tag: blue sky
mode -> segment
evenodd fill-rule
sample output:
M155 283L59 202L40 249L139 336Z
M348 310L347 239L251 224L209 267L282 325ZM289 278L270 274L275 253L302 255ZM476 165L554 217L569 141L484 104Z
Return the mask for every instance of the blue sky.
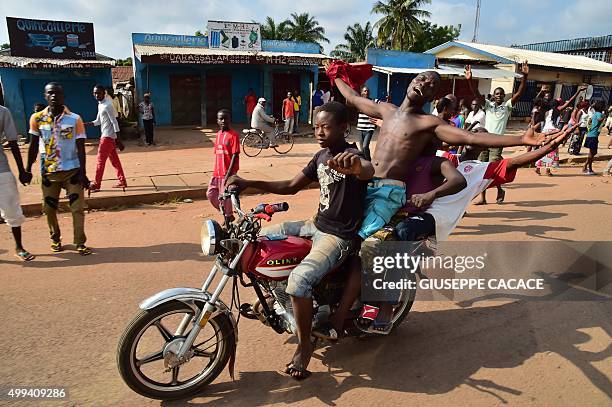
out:
M331 43L324 46L327 53L341 41L347 26L357 22L376 21L378 17L369 13L374 0L337 0L292 2L285 0L249 0L147 0L56 0L51 3L28 0L0 0L3 15L29 18L86 21L94 23L96 51L115 58L124 58L131 55L130 33L135 32L149 32L183 34L191 34L199 29L204 31L207 20L263 21L268 14L278 20L288 17L291 12L308 12L317 17ZM608 0L482 0L478 42L505 45L612 34L612 9ZM433 0L431 5L425 7L432 13L431 22L438 24L462 24L461 39L468 41L472 39L476 0L448 1ZM8 42L7 25L3 21L0 30L0 43Z

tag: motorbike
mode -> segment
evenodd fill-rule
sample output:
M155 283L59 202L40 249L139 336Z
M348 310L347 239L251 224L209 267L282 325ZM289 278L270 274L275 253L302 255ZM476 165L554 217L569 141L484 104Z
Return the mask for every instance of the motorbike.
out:
M297 332L290 297L285 291L289 274L309 252L312 244L308 238L282 235L260 235L263 221L270 221L275 213L288 211L288 203L261 204L247 212L241 210L238 190L230 187L220 196L220 201L230 199L237 218L231 221L233 214L225 214L221 203L220 209L225 221L223 226L211 219L204 220L201 231L201 247L204 255L215 256L214 263L201 288L173 288L162 291L144 300L139 306L140 310L125 329L118 344L117 357L118 369L125 383L134 391L148 398L167 400L189 397L202 392L228 365L232 377L238 339L238 322L241 317L259 321L279 334L293 334ZM348 274L341 264L329 273L313 291L314 325L325 320L338 306ZM369 321L361 316L365 305L357 300L345 322L345 336L368 336ZM392 324L396 328L411 310L416 290L403 290L393 310ZM238 283L254 291L256 298L252 303L240 303ZM231 283L231 299L228 306L221 298L227 285Z

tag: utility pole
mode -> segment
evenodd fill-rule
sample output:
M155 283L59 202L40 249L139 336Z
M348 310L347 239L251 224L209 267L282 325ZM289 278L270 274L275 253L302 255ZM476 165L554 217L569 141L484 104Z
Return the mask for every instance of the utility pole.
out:
M480 13L480 7L481 1L479 0L477 0L476 9L475 22L474 27L474 31L473 35L472 42L476 42L479 25Z

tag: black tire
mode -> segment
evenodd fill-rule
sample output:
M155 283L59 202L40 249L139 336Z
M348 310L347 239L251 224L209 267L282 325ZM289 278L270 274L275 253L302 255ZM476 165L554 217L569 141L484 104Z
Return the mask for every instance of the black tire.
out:
M292 148L294 144L294 138L292 134L285 132L280 132L274 136L274 140L278 146L274 147L275 151L280 154L285 154L289 152Z
M144 332L151 326L153 321L160 320L163 316L181 312L193 314L193 310L185 304L179 301L170 301L150 310L141 310L134 318L126 328L119 342L117 352L117 363L119 371L125 383L134 391L142 396L154 399L167 400L185 398L199 393L222 372L228 362L236 344L233 326L227 315L221 313L210 319L208 323L214 328L216 335L222 339L218 344L221 349L216 351L214 358L203 371L208 371L204 377L195 376L197 380L192 379L178 385L179 389L173 390L171 385L162 391L154 382L146 383L147 378L136 365L136 350L138 342Z
M255 157L260 154L263 149L263 140L261 136L255 133L249 133L243 138L242 143L242 150L246 156L251 157Z
M413 306L416 295L416 290L406 290L407 295L403 302L399 306L394 309L393 322L393 326L391 332L397 328L404 320L407 316ZM410 273L408 279L416 282L416 276L414 273Z

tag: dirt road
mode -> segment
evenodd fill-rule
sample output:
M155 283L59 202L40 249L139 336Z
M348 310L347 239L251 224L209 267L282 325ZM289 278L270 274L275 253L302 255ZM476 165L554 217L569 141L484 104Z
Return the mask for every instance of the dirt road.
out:
M276 373L292 356L294 342L286 335L279 335L255 321L241 320L235 383L225 371L200 398L162 405L228 405L255 406L291 403L306 405L475 405L609 405L611 396L612 302L484 302L465 309L452 302L417 302L406 322L391 337L363 340L349 339L337 345L317 350L309 368L315 373L302 384ZM0 229L0 284L2 319L0 347L4 352L0 384L69 386L71 400L47 405L135 406L161 404L136 395L121 381L114 362L117 339L143 299L162 289L178 286L199 287L211 263L199 254L199 229L203 216L215 216L206 200L188 204L136 207L127 210L89 213L85 227L95 254L84 259L71 250L53 255L48 251L44 218L29 219L24 226L25 245L38 256L37 261L23 265L12 256L12 242L7 228ZM611 240L612 178L579 176L577 168L566 168L555 177L538 177L530 170L521 170L514 184L508 188L507 204L472 207L452 238L463 240ZM315 212L318 197L315 189L290 198L291 212L277 216L274 221L302 218ZM285 200L275 196L251 196L242 201L246 208L260 202ZM60 215L66 243L70 243L70 215ZM243 289L243 302L253 296Z

